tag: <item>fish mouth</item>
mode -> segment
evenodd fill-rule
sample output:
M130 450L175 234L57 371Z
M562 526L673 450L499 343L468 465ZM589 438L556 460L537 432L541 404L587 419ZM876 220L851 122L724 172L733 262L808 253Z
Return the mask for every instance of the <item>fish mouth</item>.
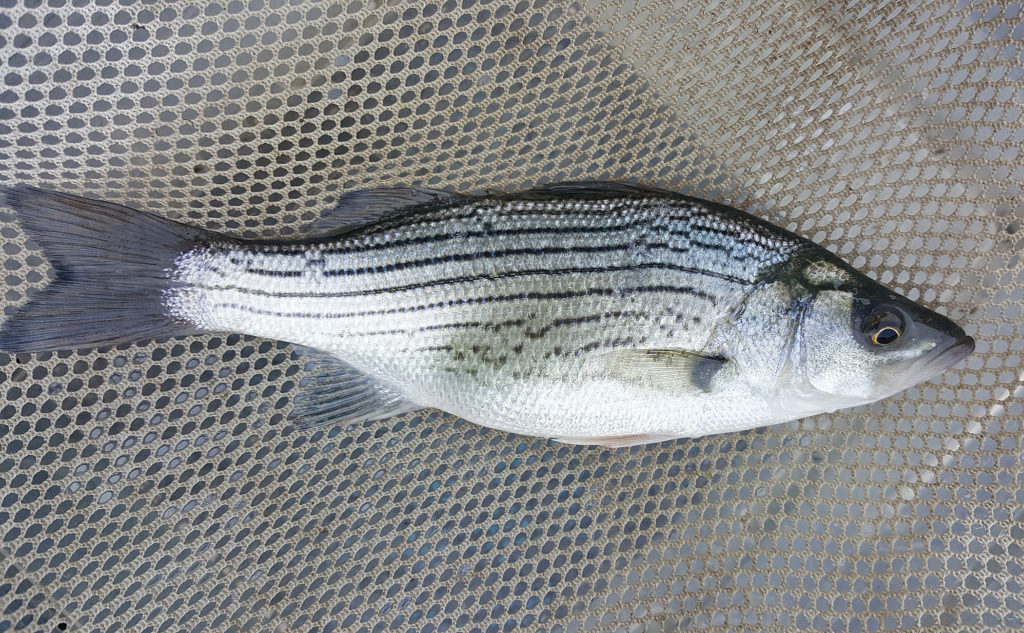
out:
M957 364L975 351L975 342L973 338L964 334L960 334L939 351L919 359L912 365L910 369L899 378L889 383L881 391L884 397L898 393L908 388L934 378Z
M940 354L940 358L943 363L948 363L946 368L954 366L962 360L970 355L975 351L976 345L975 340L971 337L966 335L962 335L950 346Z
M965 334L961 334L949 345L927 360L922 373L928 376L935 376L956 365L975 351L976 344L973 338Z

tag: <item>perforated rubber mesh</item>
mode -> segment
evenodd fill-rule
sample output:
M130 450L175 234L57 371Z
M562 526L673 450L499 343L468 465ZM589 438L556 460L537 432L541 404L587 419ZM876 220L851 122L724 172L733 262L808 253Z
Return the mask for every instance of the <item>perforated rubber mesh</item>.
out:
M978 341L977 353L937 379L875 405L753 432L618 450L564 446L489 430L434 412L311 433L290 431L282 421L304 369L287 345L229 333L55 354L0 356L0 631L676 631L1019 630L1022 626L1022 286L1024 27L1020 2L757 0L569 4L554 2L341 3L258 0L216 3L0 0L0 184L28 183L111 200L241 236L297 235L344 190L399 182L478 192L567 179L630 179L732 203L822 243L887 284L959 320ZM4 310L8 315L47 282L48 266L14 221L3 224Z

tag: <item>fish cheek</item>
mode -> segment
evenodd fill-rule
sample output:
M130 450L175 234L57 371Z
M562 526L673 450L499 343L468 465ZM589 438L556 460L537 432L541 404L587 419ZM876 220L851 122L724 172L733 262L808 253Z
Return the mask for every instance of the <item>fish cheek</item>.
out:
M851 293L840 291L822 291L817 294L804 315L800 330L804 376L809 384L819 392L850 398L868 398L872 395L878 359L857 340L850 326L850 316L854 300Z
M809 383L819 392L849 398L869 399L875 391L874 382L871 377L874 364L866 354L859 350L844 346L834 346L830 349L819 349L817 358L810 361L807 374Z

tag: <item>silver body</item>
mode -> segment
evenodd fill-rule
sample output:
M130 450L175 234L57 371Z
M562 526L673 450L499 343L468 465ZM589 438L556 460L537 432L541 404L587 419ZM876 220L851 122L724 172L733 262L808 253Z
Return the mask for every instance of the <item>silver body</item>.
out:
M759 375L760 362L728 364L708 391L671 384L672 377L625 379L621 371L608 371L608 354L622 349L681 350L722 353L722 325L753 291L763 274L809 244L781 231L773 236L741 216L731 219L696 204L680 200L623 198L615 200L551 202L478 200L386 221L326 243L276 246L201 247L178 257L174 278L184 284L164 297L171 314L202 329L236 331L289 341L329 352L422 406L439 408L487 426L525 434L572 440L641 435L659 439L750 428L795 417L780 399L777 375ZM769 355L772 366L788 346L788 332L766 331L760 341L733 340L748 353Z
M211 331L233 331L288 341L306 347L315 379L299 385L288 420L303 429L355 419L379 419L416 408L436 407L485 426L564 441L619 446L745 429L877 400L936 375L974 351L974 343L958 325L874 282L813 243L736 209L667 192L613 183L561 183L515 194L478 198L419 188L372 189L345 194L318 224L322 237L286 243L243 242L117 205L23 186L0 191L55 265L55 281L0 326L0 350L25 352L107 345L148 337Z

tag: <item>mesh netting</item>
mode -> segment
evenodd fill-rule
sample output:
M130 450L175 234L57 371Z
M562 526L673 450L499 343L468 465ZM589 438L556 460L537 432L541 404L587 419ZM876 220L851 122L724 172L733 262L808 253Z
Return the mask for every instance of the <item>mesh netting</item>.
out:
M299 434L282 422L305 370L288 345L229 333L51 354L0 356L0 631L372 631L1005 630L1022 628L1021 308L1024 273L1021 263L1024 21L1020 2L721 0L568 4L556 2L341 3L257 0L218 3L0 0L0 184L27 183L107 199L240 236L298 235L344 190L399 182L472 192L569 179L632 179L734 204L816 240L888 285L951 316L978 340L977 352L955 370L875 405L751 432L619 450L567 446L495 432L429 410L376 423ZM49 267L15 222L2 224L5 315L47 282Z

